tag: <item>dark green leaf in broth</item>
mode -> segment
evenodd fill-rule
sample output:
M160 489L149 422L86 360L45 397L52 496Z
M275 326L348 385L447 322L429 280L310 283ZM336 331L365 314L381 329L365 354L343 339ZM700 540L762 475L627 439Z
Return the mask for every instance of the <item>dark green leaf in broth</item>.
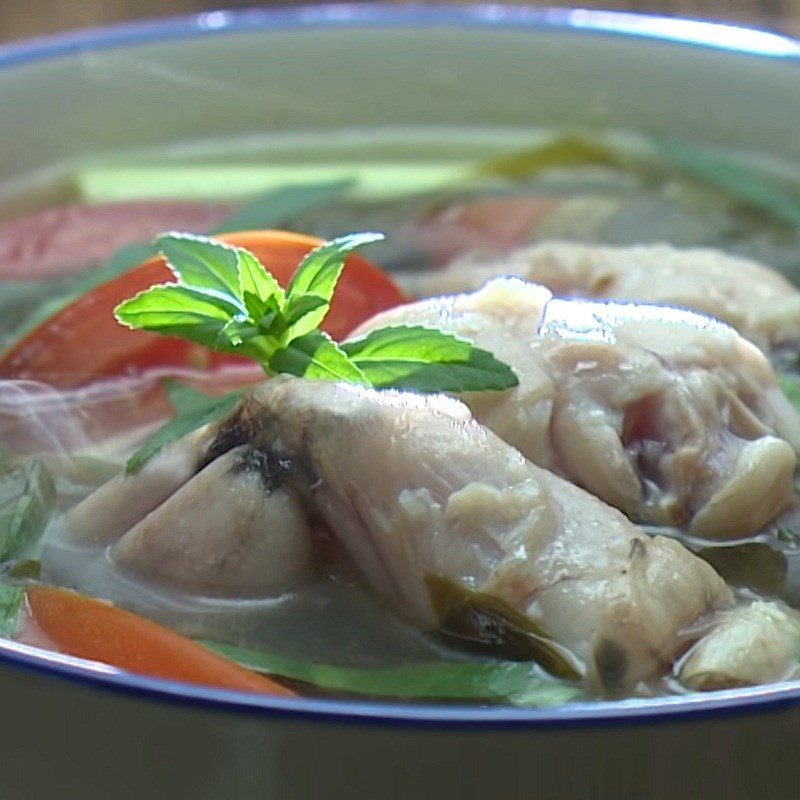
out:
M43 533L53 513L56 503L56 492L54 482L49 472L38 459L33 459L26 463L5 473L2 479L6 484L3 488L5 499L0 509L0 562L20 557L36 543ZM9 481L14 484L14 488L8 486ZM8 496L9 490L13 496Z
M518 378L510 367L497 359L489 352L476 347L467 339L426 326L396 325L374 330L364 336L341 343L342 348L375 387L411 390L423 392L460 392L507 389L518 385Z
M541 677L529 664L505 661L475 662L457 661L415 662L398 666L362 668L299 661L255 650L205 641L204 645L250 669L272 675L306 683L327 691L392 698L487 701L503 701L526 706L556 706L574 698L579 692L576 686Z
M12 584L0 581L0 635L9 638L13 636L16 631L18 616L25 594L25 587L20 585Z
M590 139L573 136L563 136L547 142L494 159L478 167L475 176L494 176L515 179L520 179L533 177L543 170L552 167L587 166L619 166L619 160L614 151L599 142Z
M301 185L288 185L263 194L247 202L236 211L213 228L211 232L216 234L233 231L284 226L295 216L343 195L356 184L354 180L339 180L324 183Z
M23 560L10 563L5 573L5 577L10 579L19 581L34 580L39 580L41 573L41 561L38 559L25 559Z
M94 280L87 280L87 285L81 291L85 291L92 286L117 275L137 265L158 255L158 248L151 242L133 242L117 249L106 261L101 268L93 272L91 278Z
M425 581L433 606L440 620L438 633L448 644L485 655L519 661L534 661L555 677L577 681L582 677L570 654L550 638L538 624L504 601L492 595L467 589L451 579L436 575L427 575Z
M352 362L339 346L324 332L316 330L291 341L286 347L276 350L269 361L270 372L277 374L281 373L314 379L341 381L365 385L370 385L362 371Z
M702 548L694 552L710 564L730 586L747 588L766 596L775 597L783 597L786 587L788 571L788 563L785 554L765 543L747 543L729 546Z
M126 474L136 473L152 456L164 447L208 423L221 417L232 410L241 397L244 390L238 390L219 396L210 396L178 381L168 380L163 382L169 401L174 411L174 417L146 440L129 459L126 465Z
M800 196L789 192L758 169L740 162L734 157L710 148L699 146L684 141L660 139L655 142L663 157L672 165L729 195L733 200L768 213L772 218L796 227L800 227Z

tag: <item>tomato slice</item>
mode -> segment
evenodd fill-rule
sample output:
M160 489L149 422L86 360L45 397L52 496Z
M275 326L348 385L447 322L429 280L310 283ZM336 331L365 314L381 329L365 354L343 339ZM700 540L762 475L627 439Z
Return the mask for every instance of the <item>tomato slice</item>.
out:
M0 378L39 380L61 388L76 387L100 378L213 370L223 366L252 363L236 355L215 353L199 345L182 340L126 328L118 324L113 315L113 308L125 299L155 284L175 280L162 258L154 258L94 288L59 311L13 345L0 358ZM394 282L371 262L357 254L350 254L347 260L323 328L335 338L342 338L359 324L376 313L396 305L404 299ZM286 283L303 256L322 242L318 238L279 230L256 230L223 234L217 237L220 241L250 250L282 284Z

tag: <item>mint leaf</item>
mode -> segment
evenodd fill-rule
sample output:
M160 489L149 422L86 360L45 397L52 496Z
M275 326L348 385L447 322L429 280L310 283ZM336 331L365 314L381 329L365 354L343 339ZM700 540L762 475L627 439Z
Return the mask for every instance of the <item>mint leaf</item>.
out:
M258 320L264 315L270 305L274 306L275 310L282 310L285 300L284 291L275 278L270 274L253 254L242 248L235 248L237 257L244 303L251 319Z
M242 281L237 253L235 248L207 238L189 234L169 233L159 236L156 240L156 244L181 285L225 300L244 312Z
M474 346L469 340L425 326L407 326L397 325L374 330L362 337L343 342L341 347L374 386L384 388L408 389L423 392L459 392L508 389L518 385L518 379L512 369L488 352Z
M131 328L139 328L172 336L178 336L214 349L230 350L232 346L222 346L227 339L224 332L231 319L240 320L242 315L239 307L220 297L206 294L194 289L174 284L162 284L150 288L119 304L114 312L118 321Z
M519 383L513 371L486 351L457 336L421 326L397 326L372 332L341 347L317 327L325 316L347 254L357 246L383 238L378 233L344 235L315 249L304 258L284 291L251 253L200 237L171 233L158 238L179 283L154 286L117 306L114 313L122 324L168 335L178 336L222 352L237 352L259 362L267 374L286 373L300 377L345 381L362 385L411 389L424 392L457 392L506 389Z
M286 289L286 316L293 315L295 319L289 331L289 339L301 336L317 328L326 315L336 284L343 269L346 256L355 249L366 244L382 240L384 236L378 233L353 233L329 241L309 252L303 259L294 273ZM315 295L325 302L300 315L293 314L293 309L305 295Z
M273 373L283 373L302 377L329 380L340 380L369 386L370 384L363 373L328 335L321 331L316 330L292 340L287 346L275 351L269 362L269 370Z
M93 286L104 281L157 255L158 251L156 245L150 242L135 242L121 247L112 254L101 268L90 273L86 281L86 285L80 287L82 291L86 291Z
M292 338L303 334L299 333L305 325L301 325L301 320L309 321L311 313L324 307L326 313L330 303L322 297L314 294L306 294L295 298L289 303L283 315L283 323L286 331L290 332L286 339Z
M139 471L144 464L163 447L229 412L241 398L244 390L238 390L219 396L210 396L178 381L166 380L164 384L168 399L176 415L146 440L129 459L126 464L126 474L130 475Z

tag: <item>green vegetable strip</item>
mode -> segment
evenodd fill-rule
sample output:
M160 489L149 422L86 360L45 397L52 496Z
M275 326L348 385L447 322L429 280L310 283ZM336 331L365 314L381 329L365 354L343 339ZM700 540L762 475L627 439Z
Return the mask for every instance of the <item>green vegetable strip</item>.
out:
M766 212L775 219L796 227L800 228L800 195L791 194L755 168L743 164L728 155L681 141L671 140L660 140L656 142L661 155L673 166L679 168L710 185L722 190L735 200Z
M580 694L575 687L541 677L529 664L503 661L481 662L434 662L412 663L395 667L361 668L304 662L253 650L213 642L203 641L204 645L250 669L281 677L305 682L326 690L384 697L414 699L456 699L495 702L501 701L530 706L553 706L566 702Z
M272 165L257 164L156 166L134 166L130 167L98 166L82 170L74 179L79 195L87 202L115 202L140 199L172 199L209 200L236 199L255 194L282 190L288 184L300 189L321 183L351 185L350 195L362 199L384 199L434 190L464 180L473 162L464 160L445 163L414 161L390 163L376 161L341 165L336 164Z
M168 444L201 427L207 423L222 416L230 411L240 399L242 391L236 391L220 396L209 396L177 381L165 381L165 386L169 400L174 412L174 417L145 441L128 460L126 466L126 474L132 474L138 471L149 458Z
M23 586L9 584L4 582L0 582L0 635L9 638L15 633L19 611L24 598L25 587Z
M27 463L21 476L11 473L6 480L21 480L20 492L0 506L0 561L6 561L17 558L30 548L42 535L55 507L56 501L56 492L54 482L49 472L39 460L35 459Z

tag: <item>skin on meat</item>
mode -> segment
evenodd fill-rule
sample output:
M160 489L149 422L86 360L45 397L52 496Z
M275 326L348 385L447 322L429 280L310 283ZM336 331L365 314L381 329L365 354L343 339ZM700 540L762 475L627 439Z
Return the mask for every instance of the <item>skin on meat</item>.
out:
M762 353L728 326L695 313L665 307L555 299L546 288L514 279L496 279L476 293L432 298L382 312L355 331L354 336L391 324L428 324L467 337L513 367L520 385L505 392L468 393L463 398L479 420L541 467L555 471L637 520L683 527L695 535L713 538L738 538L757 532L793 504L793 476L800 439L800 428L795 413L778 388L771 367Z
M688 308L707 314L727 323L765 350L783 345L800 343L800 291L773 269L756 262L711 249L680 249L665 244L616 247L560 241L551 241L517 249L501 257L469 254L453 261L442 271L414 278L408 289L417 297L474 290L498 276L514 276L546 286L557 296L629 301Z
M682 644L681 629L732 602L731 592L714 570L672 539L648 537L617 512L584 491L533 464L477 422L464 405L447 397L372 390L345 384L280 377L259 385L225 429L245 428L254 449L285 465L284 479L300 492L311 515L321 520L355 566L365 583L399 613L424 629L434 629L441 622L427 588L426 577L441 576L462 587L496 597L537 623L584 664L585 684L593 691L617 695L631 691L638 683L665 674Z
M313 575L315 570L311 527L301 505L293 495L282 488L271 466L261 459L251 459L247 446L239 446L216 459L123 535L110 549L110 556L120 567L163 585L186 592L217 596L256 597L278 595L295 588Z

